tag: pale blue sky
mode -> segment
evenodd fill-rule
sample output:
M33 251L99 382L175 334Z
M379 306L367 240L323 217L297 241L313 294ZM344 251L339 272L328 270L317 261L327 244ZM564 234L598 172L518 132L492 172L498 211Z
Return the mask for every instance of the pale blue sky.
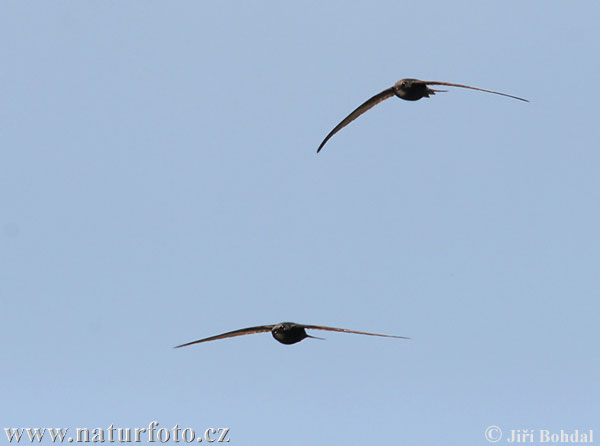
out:
M600 285L600 141L597 82L600 72L600 8L596 2L272 2L250 3L181 1L81 2L5 1L0 19L0 142L0 297L3 308L0 427L142 427L157 419L162 427L230 427L232 444L295 445L318 444L485 444L484 428L600 429L598 334ZM390 98L333 137L319 156L314 152L325 135L358 104L404 77L465 83L529 98L530 104L459 88L413 103ZM287 320L410 336L410 341L316 332L328 339L283 346L267 335L254 335L175 350L174 345L238 328Z

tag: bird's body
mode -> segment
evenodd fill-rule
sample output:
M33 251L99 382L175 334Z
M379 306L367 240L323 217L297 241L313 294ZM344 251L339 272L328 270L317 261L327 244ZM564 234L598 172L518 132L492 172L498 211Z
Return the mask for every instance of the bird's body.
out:
M496 94L527 102L528 100L518 97L495 91L459 84L435 81L424 81L416 79L403 79L393 84L395 85L379 93L363 103L342 121L327 135L318 148L317 153L320 152L323 147L332 136L351 122L370 109L381 102L394 96L409 101L416 101L422 98L431 96L438 92L443 92L446 90L435 90L428 87L431 85L438 85L459 87Z
M275 326L271 331L272 336L278 341L283 344L288 345L294 344L299 342L306 338L311 336L307 334L305 328L301 325L296 324L288 322L284 322Z
M436 90L429 89L427 83L416 79L404 79L397 82L392 88L394 95L402 99L410 101L416 101L424 97L428 97L435 94Z
M251 327L233 331L176 346L178 348L194 344L232 337L264 332L271 332L272 336L279 342L286 345L296 344L306 338L311 338L320 339L306 333L306 329L311 329L333 331L373 336L407 339L406 337L357 331L332 327L311 325L298 324L290 322L285 322L273 325L267 325Z

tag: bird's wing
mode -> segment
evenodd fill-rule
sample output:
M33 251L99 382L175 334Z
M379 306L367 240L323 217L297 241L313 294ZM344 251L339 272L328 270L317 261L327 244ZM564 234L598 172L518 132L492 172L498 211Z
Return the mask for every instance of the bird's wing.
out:
M331 327L326 326L306 325L302 325L303 328L308 329L322 330L349 333L365 335L373 336L386 337L404 339L409 339L411 338L400 336L390 335L384 334L380 334L367 332L357 331L347 329Z
M202 339L179 345L173 348L178 348L188 346L194 344L226 338L258 333L271 331L274 325L265 325L263 326L258 326L241 329L233 331L210 337Z
M491 90L470 86L459 84L445 82L431 81L422 81L428 85L436 85L451 86L470 89L491 93L504 96L523 101L528 102L528 100L523 98L503 93Z
M392 87L383 91L369 99L357 108L342 121L327 135L318 148L317 153L319 153L328 140L336 133L358 117L379 103L393 96L394 96L394 88Z

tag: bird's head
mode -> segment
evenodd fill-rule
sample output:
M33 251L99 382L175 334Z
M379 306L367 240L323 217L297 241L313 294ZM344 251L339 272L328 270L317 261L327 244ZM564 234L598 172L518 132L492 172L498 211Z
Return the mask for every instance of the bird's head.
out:
M272 330L274 332L283 332L290 331L296 324L289 322L284 322L274 326Z

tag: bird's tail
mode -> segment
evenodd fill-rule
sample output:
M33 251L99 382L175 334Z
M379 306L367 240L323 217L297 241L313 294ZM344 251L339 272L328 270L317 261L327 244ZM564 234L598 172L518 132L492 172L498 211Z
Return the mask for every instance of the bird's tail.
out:
M307 334L307 337L310 338L321 340L327 340L324 338L322 338L310 335Z
M428 88L428 91L429 95L434 95L439 92L446 92L449 90L437 90Z

